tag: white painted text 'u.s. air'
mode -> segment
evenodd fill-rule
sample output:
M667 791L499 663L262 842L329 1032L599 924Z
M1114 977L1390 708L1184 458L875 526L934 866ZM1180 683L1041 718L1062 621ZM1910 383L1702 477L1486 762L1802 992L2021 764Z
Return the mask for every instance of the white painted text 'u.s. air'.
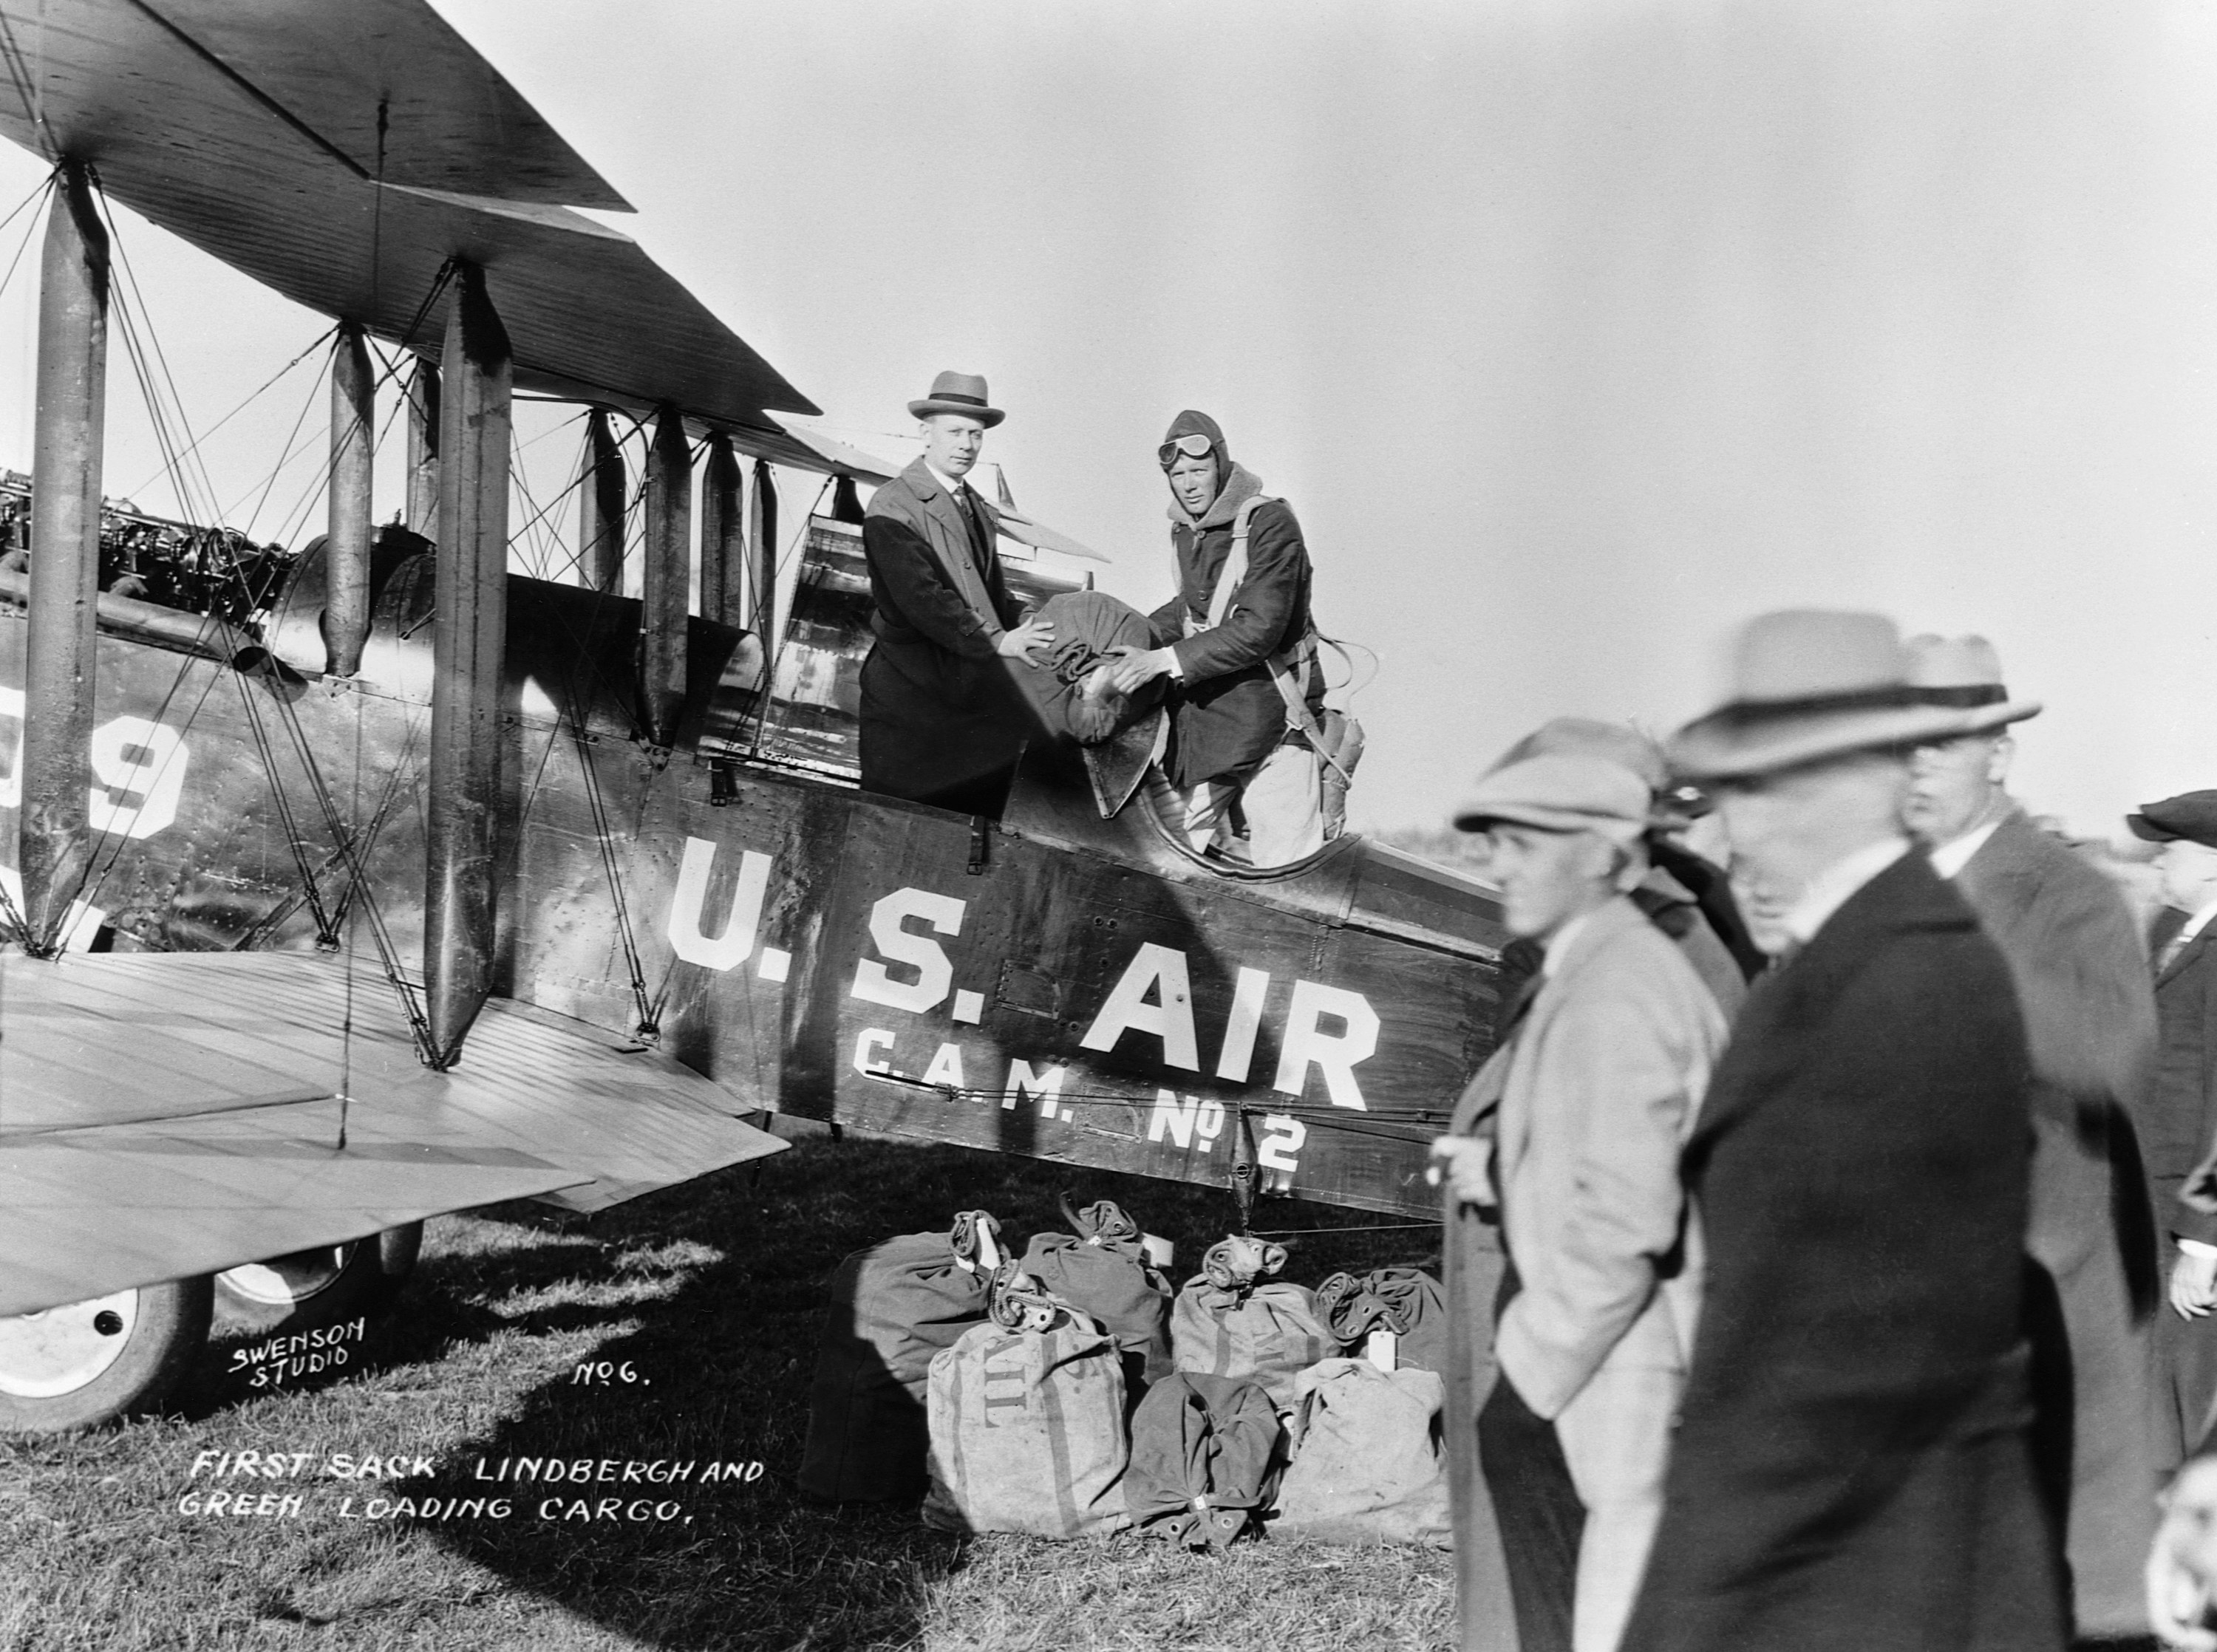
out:
M951 896L910 885L876 900L867 921L871 949L860 957L848 991L856 1000L919 1015L947 1007L954 1022L975 1025L984 1018L985 992L956 984L953 961L938 938L960 935L968 903ZM1271 1088L1292 1097L1301 1094L1314 1069L1334 1106L1366 1110L1356 1069L1377 1050L1380 1018L1359 991L1296 978L1283 1011ZM1203 1072L1202 1026L1195 1016L1188 953L1175 946L1141 941L1079 1039L1081 1048L1108 1054L1127 1039L1157 1046L1164 1068ZM769 855L744 850L722 921L712 939L706 904L716 845L689 836L666 929L678 958L713 970L729 971L754 955L773 862ZM1230 1007L1213 1040L1213 1077L1235 1084L1249 1083L1273 980L1268 971L1238 967ZM1013 1107L1022 1095L1043 1096L1042 1114L1052 1118L1064 1069L1013 1060L1003 1087L1003 1106ZM943 1042L922 1076L923 1082L966 1088L960 1046ZM854 1055L857 1069L874 1075L889 1070L883 1053L896 1039L888 1028L865 1029ZM1196 1103L1189 1103L1150 1134L1188 1144L1195 1133ZM762 973L784 979L787 955L763 949Z

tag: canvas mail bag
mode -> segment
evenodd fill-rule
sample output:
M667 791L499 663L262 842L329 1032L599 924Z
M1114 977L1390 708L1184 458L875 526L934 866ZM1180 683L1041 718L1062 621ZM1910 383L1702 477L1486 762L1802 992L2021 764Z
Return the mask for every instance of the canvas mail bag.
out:
M1405 1266L1379 1268L1366 1275L1334 1274L1317 1288L1316 1304L1320 1319L1339 1343L1358 1352L1374 1331L1393 1333L1396 1366L1445 1372L1449 1335L1445 1298L1439 1281L1417 1268Z
M930 1359L986 1317L990 1273L980 1250L992 1244L998 1224L983 1211L959 1216L951 1231L903 1235L848 1256L833 1278L810 1396L808 1422L798 1484L804 1494L826 1501L885 1501L914 1498L926 1489L926 1394Z
M1046 1330L1011 1329L991 1322L974 1327L931 1359L929 1382L929 1488L921 1512L927 1526L957 1532L1008 1532L1056 1539L1109 1533L1127 1525L1123 1482L1128 1458L1124 1386L1118 1344L1089 1316L1064 1309Z
M1281 1482L1273 1532L1306 1534L1327 1542L1354 1544L1411 1543L1451 1547L1452 1527L1441 1433L1445 1386L1438 1372L1411 1368L1383 1371L1366 1359L1333 1358L1299 1373L1291 1433L1293 1460Z
M1243 1380L1180 1372L1151 1388L1133 1415L1127 1499L1132 1519L1146 1532L1187 1547L1224 1547L1259 1521L1273 1495L1282 1463L1282 1433L1275 1406L1259 1385Z
M1133 1390L1168 1375L1174 1368L1170 1355L1170 1321L1173 1289L1169 1280L1150 1264L1142 1248L1140 1227L1113 1201L1102 1200L1078 1211L1064 1211L1076 1233L1044 1232L1034 1235L1022 1261L1022 1270L1053 1295L1101 1322L1124 1352L1127 1386Z
M1237 1237L1220 1242L1204 1258L1203 1272L1182 1288L1171 1310L1172 1361L1179 1371L1255 1381L1281 1412L1290 1410L1294 1402L1294 1378L1300 1371L1340 1349L1318 1317L1312 1293L1304 1286L1267 1278L1284 1266L1284 1248Z

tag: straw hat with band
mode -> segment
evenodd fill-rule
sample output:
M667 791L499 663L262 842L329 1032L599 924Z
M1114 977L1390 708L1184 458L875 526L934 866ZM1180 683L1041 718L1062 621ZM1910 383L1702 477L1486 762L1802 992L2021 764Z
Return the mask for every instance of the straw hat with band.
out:
M1893 621L1877 613L1791 609L1760 616L1743 627L1733 638L1729 696L1723 706L1680 729L1665 750L1674 773L1695 782L1767 774L1858 751L1943 739L1967 730L1967 709L1960 705L1936 705L1909 679L1909 657Z
M1541 755L1504 764L1485 775L1456 812L1453 823L1462 831L1481 831L1497 822L1523 825L1553 832L1591 831L1627 848L1638 841L1649 826L1650 787L1640 776L1616 762L1596 756L1559 752Z
M984 377L948 371L938 373L926 398L908 403L909 413L921 419L945 413L975 418L987 428L998 425L1006 417L1004 411L987 405L987 381Z
M1966 714L1961 733L1985 733L2038 715L2043 707L2037 702L2011 700L2004 687L1998 655L1987 638L1973 635L1951 639L1927 633L1907 640L1908 679L1927 705L1959 708Z

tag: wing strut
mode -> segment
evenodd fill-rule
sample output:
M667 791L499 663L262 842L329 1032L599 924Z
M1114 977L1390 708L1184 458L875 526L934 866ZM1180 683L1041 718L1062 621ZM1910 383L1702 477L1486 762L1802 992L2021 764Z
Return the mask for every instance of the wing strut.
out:
M494 953L496 832L499 797L499 706L505 635L512 361L507 336L479 266L459 260L445 341L440 439L440 552L435 560L433 696L428 767L427 877L423 968L434 1067L443 1071L459 1058L462 1041L491 992Z
M672 404L659 410L648 454L645 493L639 669L640 718L652 745L667 749L674 745L686 694L689 596L689 548L692 486L692 457L681 411Z
M588 414L583 470L578 483L579 523L577 539L582 583L590 589L621 595L627 498L627 478L621 451L612 429L608 409L596 404Z
M375 384L361 327L352 322L341 322L333 344L326 552L329 581L322 622L329 675L354 676L369 633Z
M738 598L744 554L742 472L727 435L714 431L708 436L701 507L701 612L711 620L744 629L744 608ZM766 650L769 639L761 639Z
M89 748L94 702L99 530L102 502L109 246L83 161L65 157L50 204L43 253L40 316L24 726L18 854L25 897L25 950L44 957L58 949L71 897L91 866Z

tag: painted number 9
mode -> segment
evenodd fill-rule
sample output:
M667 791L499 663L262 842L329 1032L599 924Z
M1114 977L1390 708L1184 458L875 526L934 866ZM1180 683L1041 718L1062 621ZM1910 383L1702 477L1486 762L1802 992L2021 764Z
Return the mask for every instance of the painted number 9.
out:
M170 827L176 819L188 761L188 750L175 730L137 717L124 715L101 725L92 735L88 755L97 783L89 791L89 822L94 829L132 838L147 838ZM23 693L18 688L0 687L0 717L13 719L18 724L9 774L0 780L0 808L19 808L22 801Z

